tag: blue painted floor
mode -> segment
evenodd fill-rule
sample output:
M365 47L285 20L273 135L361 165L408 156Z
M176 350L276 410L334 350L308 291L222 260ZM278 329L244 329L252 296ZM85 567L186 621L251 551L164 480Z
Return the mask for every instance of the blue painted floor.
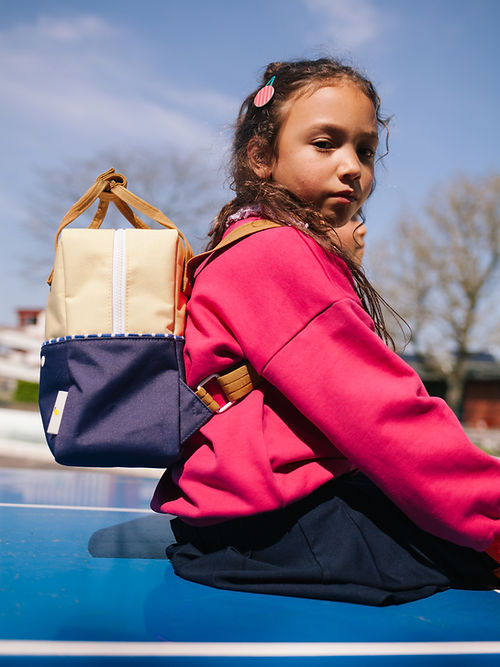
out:
M263 664L324 665L500 665L500 596L497 592L451 591L398 607L376 608L340 603L221 591L181 580L175 576L163 550L171 540L168 517L153 514L148 510L155 479L69 470L38 470L0 469L0 665L122 664L217 665Z

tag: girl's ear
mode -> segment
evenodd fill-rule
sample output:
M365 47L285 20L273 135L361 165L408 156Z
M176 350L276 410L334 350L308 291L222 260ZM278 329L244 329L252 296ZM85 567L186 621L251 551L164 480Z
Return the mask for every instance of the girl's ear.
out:
M273 161L270 147L263 140L259 140L257 137L253 137L249 142L247 149L247 153L250 166L256 175L263 180L270 180L272 173L272 167Z

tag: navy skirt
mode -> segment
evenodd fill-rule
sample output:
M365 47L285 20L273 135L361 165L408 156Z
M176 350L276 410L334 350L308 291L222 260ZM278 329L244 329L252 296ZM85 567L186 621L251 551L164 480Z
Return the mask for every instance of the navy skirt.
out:
M341 601L381 606L413 601L450 588L475 589L491 589L499 587L500 582L493 572L499 565L486 554L442 540L420 529L405 515L364 475L358 473L329 482L309 496L283 509L230 521L207 527L192 527L177 518L171 522L177 543L168 547L167 552L176 573L185 579L223 589Z

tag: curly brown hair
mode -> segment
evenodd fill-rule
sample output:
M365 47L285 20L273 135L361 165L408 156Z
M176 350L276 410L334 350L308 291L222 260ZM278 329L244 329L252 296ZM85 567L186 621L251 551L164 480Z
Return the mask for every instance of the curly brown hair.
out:
M228 218L236 213L240 208L257 203L265 213L265 217L296 227L316 240L327 252L335 254L347 264L353 276L356 291L365 309L373 319L377 333L387 342L394 344L385 324L382 311L384 307L390 308L370 283L363 271L344 250L335 229L326 221L317 208L302 200L277 182L259 177L252 167L248 151L249 143L253 142L254 154L277 156L279 133L291 103L299 96L329 85L337 85L348 82L358 87L373 103L379 129L385 133L385 156L388 151L388 118L382 115L380 99L372 83L354 68L331 58L322 58L315 60L303 60L287 62L274 62L268 65L258 88L248 95L241 106L236 122L230 163L231 173L231 188L237 196L221 209L210 230L210 240L206 249L212 249L220 242L227 226ZM276 77L273 100L262 107L254 106L253 101L256 94L273 76Z

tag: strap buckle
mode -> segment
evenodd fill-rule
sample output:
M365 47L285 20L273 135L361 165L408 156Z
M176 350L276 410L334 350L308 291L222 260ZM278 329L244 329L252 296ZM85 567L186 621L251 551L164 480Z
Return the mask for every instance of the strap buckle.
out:
M230 408L234 403L234 401L230 401L221 407L219 404L207 390L205 387L211 380L217 380L221 375L217 373L215 373L210 375L199 383L195 392L204 403L216 414L220 414ZM223 390L219 383L217 384L222 394Z

